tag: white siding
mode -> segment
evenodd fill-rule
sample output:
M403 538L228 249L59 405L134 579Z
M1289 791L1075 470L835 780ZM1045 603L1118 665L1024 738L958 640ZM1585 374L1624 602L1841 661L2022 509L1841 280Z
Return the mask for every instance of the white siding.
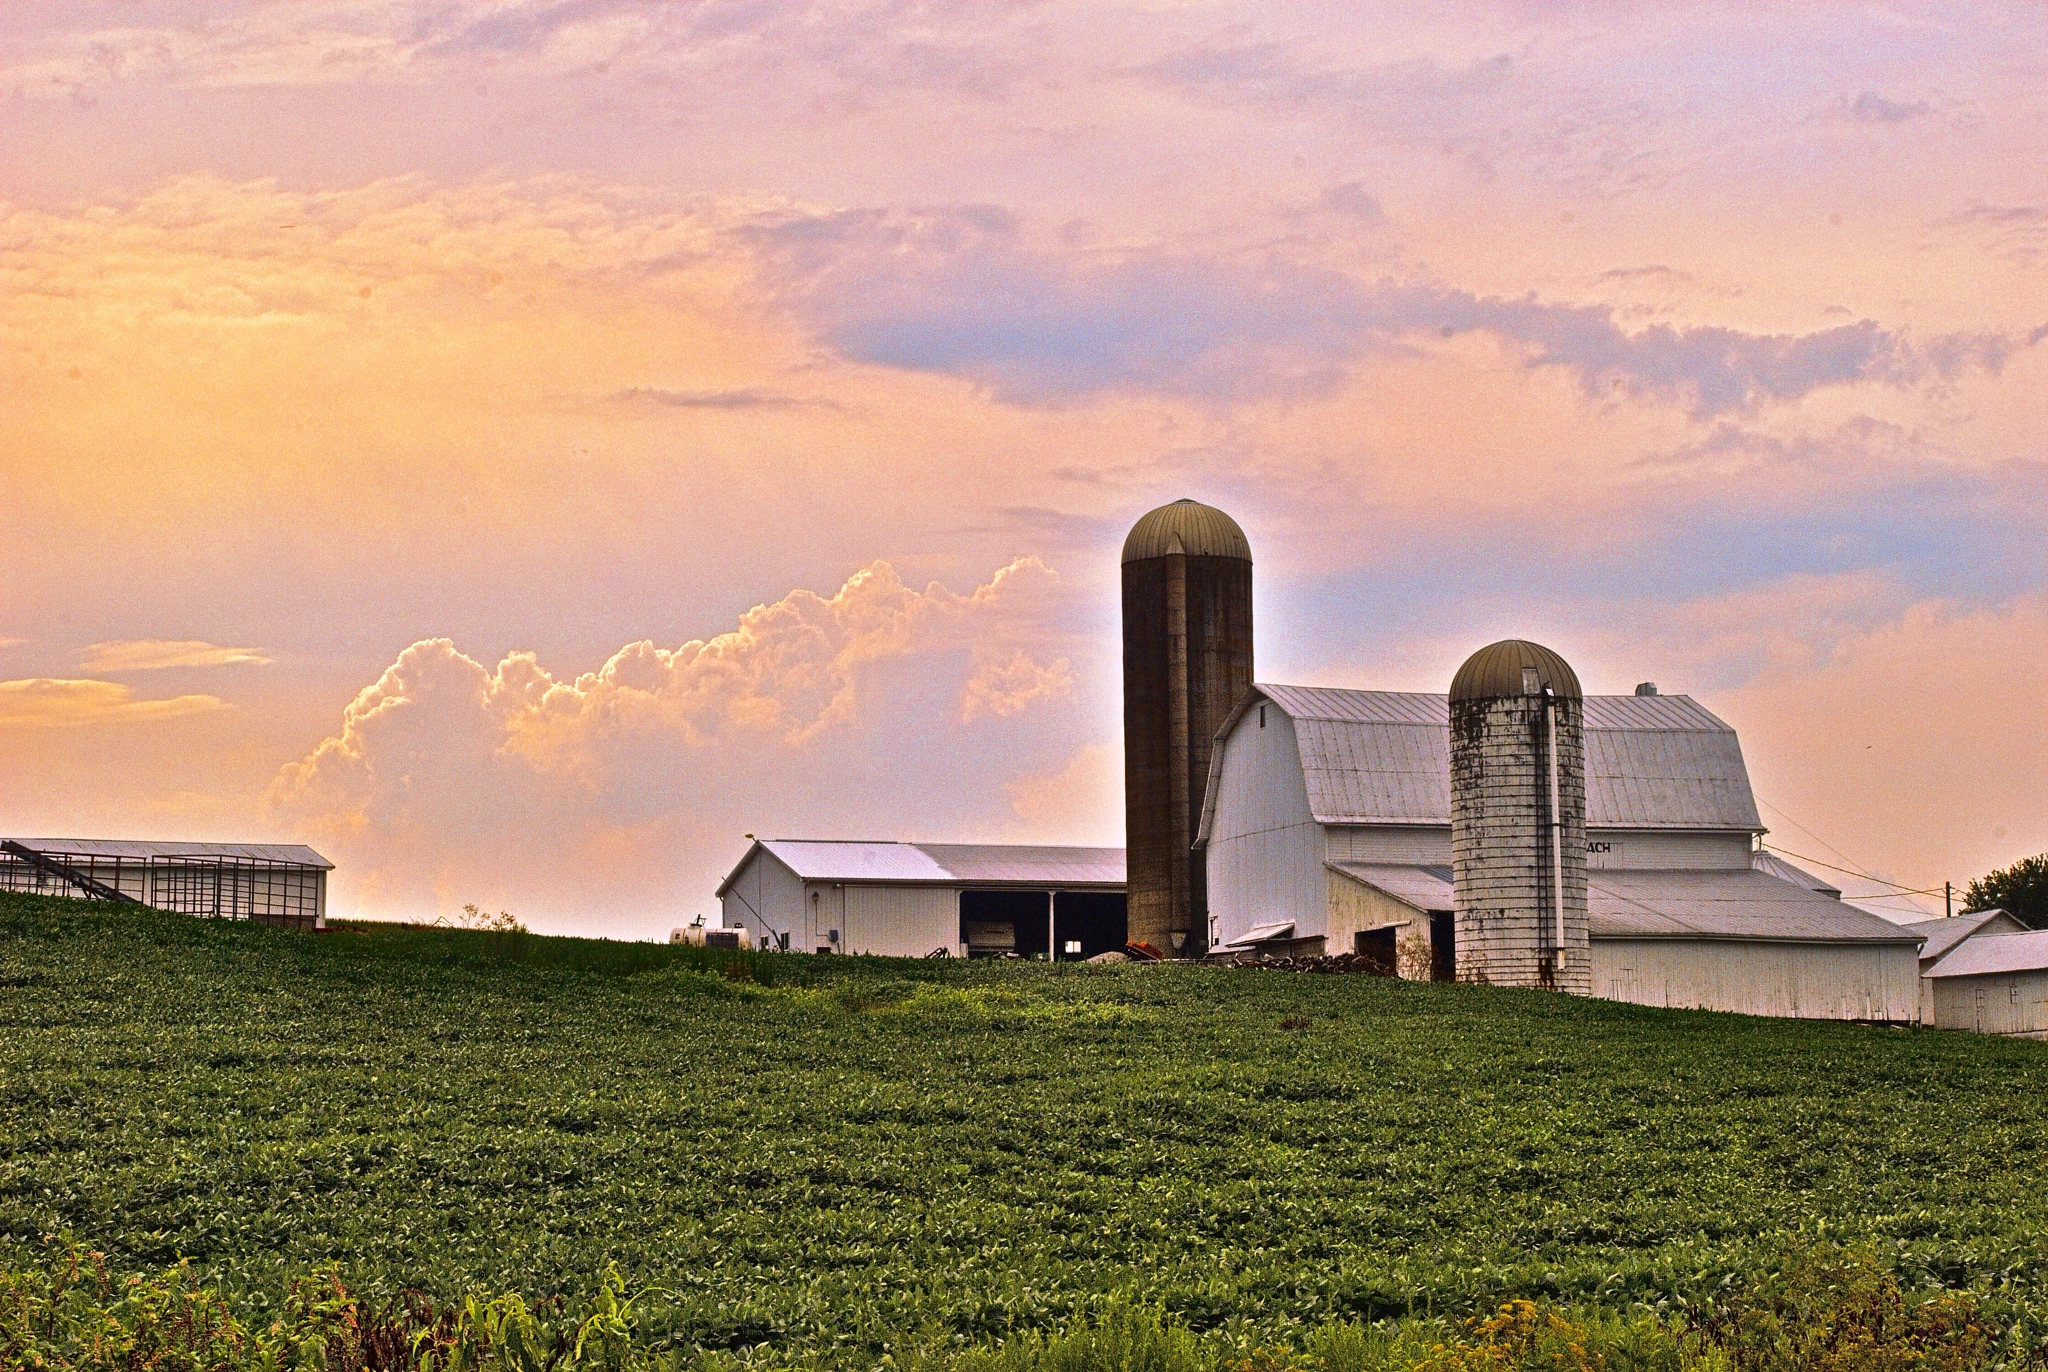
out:
M1650 831L1588 828L1588 868L1595 870L1746 870L1752 867L1752 842L1749 833Z
M721 904L723 927L747 929L749 946L759 948L762 934L772 937L788 932L792 952L807 947L803 940L807 935L804 885L794 872L764 849L757 849L727 890Z
M2048 971L2025 971L2009 973L1931 979L1934 1024L1941 1028L2034 1038L2048 1038Z
M1326 827L1328 860L1407 865L1450 865L1452 861L1451 832L1449 825L1407 826L1331 826Z
M1864 946L1757 941L1668 939L1644 940L1593 940L1591 947L1595 996L1645 1005L1722 1010L1746 1014L1796 1018L1909 1022L1919 1018L1917 956L1912 945Z
M841 947L847 952L888 956L921 957L942 946L963 957L966 949L960 944L959 889L944 887L851 886L843 888L845 908Z
M1297 938L1324 935L1329 887L1325 876L1323 830L1311 814L1293 722L1277 705L1265 704L1262 728L1260 705L1247 709L1223 743L1206 862L1209 910L1215 942L1228 942L1258 925L1281 920L1295 920Z

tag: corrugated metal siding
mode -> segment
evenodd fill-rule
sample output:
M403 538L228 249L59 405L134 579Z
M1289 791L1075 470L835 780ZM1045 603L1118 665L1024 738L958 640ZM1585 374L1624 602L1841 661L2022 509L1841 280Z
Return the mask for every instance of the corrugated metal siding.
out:
M1216 769L1217 789L1206 855L1209 908L1217 943L1243 937L1254 926L1279 920L1295 920L1299 937L1324 935L1328 888L1323 873L1323 832L1310 813L1299 762L1300 754L1291 719L1279 709L1269 710L1264 729L1256 708L1243 714L1223 742L1223 760Z
M959 893L956 888L869 886L843 887L844 909L841 947L847 952L900 957L921 957L943 947L963 956L958 919Z
M1932 981L1933 1023L1940 1028L2041 1039L2048 1038L2048 971L2032 971L1998 975L1954 977Z
M1592 870L1750 870L1753 865L1749 834L1718 831L1593 830L1588 826L1588 867Z
M1442 825L1391 827L1329 826L1325 829L1328 861L1400 864L1450 864L1452 860L1451 830L1446 822Z
M1917 960L1910 945L1841 945L1691 940L1596 940L1591 945L1595 996L1643 1005L1716 1010L1764 1016L1818 1019L1911 1022L1918 1018Z

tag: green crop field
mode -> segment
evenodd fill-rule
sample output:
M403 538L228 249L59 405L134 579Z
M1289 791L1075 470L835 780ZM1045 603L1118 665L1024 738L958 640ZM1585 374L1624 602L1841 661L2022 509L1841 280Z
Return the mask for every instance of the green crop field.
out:
M1199 1331L1226 1324L1274 1341L1329 1319L1474 1311L1512 1294L1619 1308L1679 1301L1769 1260L1789 1234L1869 1241L1909 1281L1977 1288L1994 1307L2042 1309L2048 1275L2048 1044L1635 1008L1534 993L1222 969L915 963L754 956L447 931L347 930L312 936L71 902L0 896L0 1247L14 1261L66 1231L134 1271L184 1258L255 1314L296 1275L332 1259L364 1290L588 1292L613 1261L631 1287L658 1287L643 1310L652 1332L711 1349L760 1345L833 1363L1053 1326L1117 1293L1161 1304Z

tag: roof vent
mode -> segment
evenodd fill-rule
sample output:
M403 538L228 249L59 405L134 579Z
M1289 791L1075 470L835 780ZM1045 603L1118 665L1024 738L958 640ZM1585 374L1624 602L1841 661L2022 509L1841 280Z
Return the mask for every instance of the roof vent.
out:
M1643 682L1636 685L1634 695L1641 697L1653 697L1659 694L1658 688L1654 682Z

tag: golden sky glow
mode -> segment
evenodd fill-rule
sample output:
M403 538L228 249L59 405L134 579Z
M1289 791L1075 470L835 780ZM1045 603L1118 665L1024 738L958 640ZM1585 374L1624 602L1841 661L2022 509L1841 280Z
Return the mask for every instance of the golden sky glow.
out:
M2048 183L2038 7L1487 6L1059 5L623 5L594 0L298 0L247 6L148 1L10 6L0 25L0 833L305 839L338 861L337 909L391 915L508 907L539 927L653 935L702 910L745 834L1118 842L1116 549L1132 518L1182 494L1231 509L1255 547L1261 679L1437 691L1472 647L1513 633L1558 647L1595 691L1685 690L1737 726L1777 839L1926 887L2048 848Z

